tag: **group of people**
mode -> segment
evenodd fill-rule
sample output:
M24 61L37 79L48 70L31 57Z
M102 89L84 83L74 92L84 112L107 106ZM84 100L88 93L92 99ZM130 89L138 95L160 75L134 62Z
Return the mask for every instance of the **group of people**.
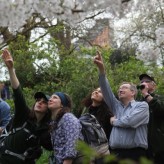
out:
M136 101L137 89L135 85L129 82L123 82L118 89L118 99L113 93L105 74L105 69L102 57L100 53L97 53L94 59L94 62L97 66L99 70L99 82L100 88L95 89L93 92L82 101L83 105L87 108L87 112L95 116L104 130L109 142L109 151L119 159L131 159L138 162L141 157L148 157L153 159L158 164L163 163L164 161L163 155L164 147L162 139L164 134L163 123L163 101L158 97L160 96L154 94L156 84L154 79L147 74L143 74L139 77L142 85L145 85L141 91L143 99L139 101ZM32 109L29 108L27 104L21 88L21 86L15 72L13 59L9 51L6 48L3 52L2 57L8 69L11 86L13 90L13 96L15 107L14 115L9 133L0 146L0 164L21 164L25 163L32 164L42 155L42 147L46 149L54 152L54 157L52 161L55 164L79 164L78 157L78 152L76 148L77 141L84 139L81 131L82 127L79 120L75 115L71 113L72 103L70 96L62 92L53 92L50 97L42 92L36 92L34 96L35 102Z
M110 135L109 144L111 148L111 152L116 155L120 159L131 159L138 162L141 157L146 157L149 159L153 160L155 164L160 164L164 163L164 155L163 157L164 149L164 141L163 143L164 135L164 100L162 96L155 94L156 87L156 83L153 77L146 74L142 74L139 76L140 84L140 91L143 99L136 101L137 93L137 89L135 85L129 82L123 82L120 86L118 90L118 98L116 98L105 75L105 69L102 57L98 52L94 59L94 62L97 66L99 70L99 84L103 94L105 101L112 111L115 116L110 118L110 122L112 126L112 130Z
M76 159L78 153L76 149L76 145L78 140L83 140L83 136L81 131L82 127L78 118L74 116L71 112L72 104L71 98L66 93L60 92L54 92L50 97L42 92L36 92L34 96L35 102L32 109L29 108L27 104L14 68L14 62L12 57L9 51L5 49L2 54L2 58L8 69L10 80L11 85L13 92L13 98L15 106L14 116L12 120L12 123L9 134L5 139L0 146L0 163L5 164L22 164L26 163L30 164L34 164L37 159L41 156L42 152L42 147L46 149L54 152L54 157L52 162L58 164L66 164L77 163L79 164L79 160ZM103 96L99 88L93 91L93 92L90 98L93 108L100 105L103 100ZM102 126L104 126L107 135L109 135L108 126L110 127L110 123L107 119L107 117L110 113L106 117L106 119L99 118L103 121ZM100 108L104 109L104 112L109 112L108 107L102 104ZM100 109L96 111L100 114ZM96 112L92 113L96 115ZM107 123L107 128L106 125L106 121Z

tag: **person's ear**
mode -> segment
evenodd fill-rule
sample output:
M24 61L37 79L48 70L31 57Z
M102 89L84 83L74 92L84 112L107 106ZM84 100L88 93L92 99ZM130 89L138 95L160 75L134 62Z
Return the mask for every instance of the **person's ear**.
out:
M132 90L132 94L135 98L136 92L136 91Z

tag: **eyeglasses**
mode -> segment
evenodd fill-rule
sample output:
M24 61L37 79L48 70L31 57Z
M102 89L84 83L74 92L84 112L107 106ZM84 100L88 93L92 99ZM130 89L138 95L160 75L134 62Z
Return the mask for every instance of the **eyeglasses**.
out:
M124 89L122 90L130 89L131 91L131 88L127 86L123 86L118 89L121 90Z
M144 80L140 82L142 83L146 82L144 83L149 83L153 81L150 80Z

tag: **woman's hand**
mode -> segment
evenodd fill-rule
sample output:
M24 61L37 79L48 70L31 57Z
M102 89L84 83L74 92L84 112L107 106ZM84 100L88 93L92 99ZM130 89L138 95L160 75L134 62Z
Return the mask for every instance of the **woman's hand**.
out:
M4 61L4 62L6 65L8 69L12 69L14 67L13 60L13 59L10 53L7 49L4 49L2 54L2 58Z
M14 65L12 56L11 56L10 52L6 49L4 49L2 55L2 59L3 59L5 64L6 64L7 67L9 72L10 80L12 88L17 89L19 85L19 82L15 73Z

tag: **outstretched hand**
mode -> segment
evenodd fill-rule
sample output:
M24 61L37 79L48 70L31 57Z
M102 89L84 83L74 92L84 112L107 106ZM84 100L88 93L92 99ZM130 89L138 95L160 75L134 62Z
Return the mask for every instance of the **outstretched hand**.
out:
M13 59L10 53L7 49L4 49L2 54L2 58L8 69L14 68L13 67L14 63L13 65Z
M94 62L97 66L99 69L100 73L104 74L105 73L105 69L102 57L100 53L100 52L97 51L97 53L95 57L94 58Z

